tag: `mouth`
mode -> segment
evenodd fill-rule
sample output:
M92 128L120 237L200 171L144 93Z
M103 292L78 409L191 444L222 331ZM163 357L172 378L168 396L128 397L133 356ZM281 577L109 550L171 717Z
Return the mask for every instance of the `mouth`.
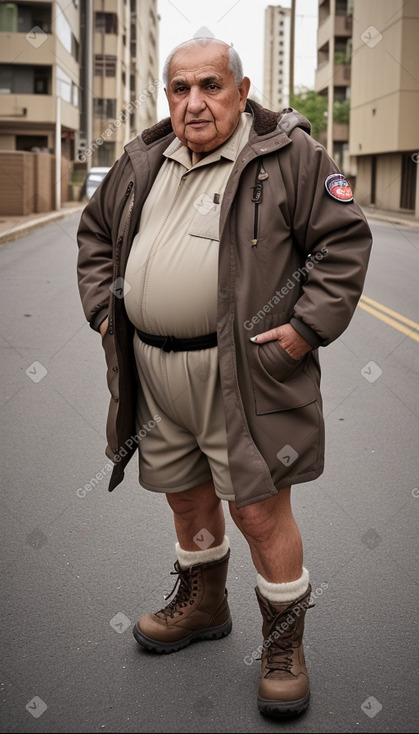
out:
M198 129L207 125L212 121L206 120L192 120L185 124L187 124L187 126L197 129Z

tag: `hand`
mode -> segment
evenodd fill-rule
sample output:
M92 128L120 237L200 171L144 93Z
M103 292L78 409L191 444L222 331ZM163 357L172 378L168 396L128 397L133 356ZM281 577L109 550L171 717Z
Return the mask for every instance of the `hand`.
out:
M109 320L109 319L107 316L104 321L101 323L99 328L102 340L108 328Z
M285 324L262 333L256 336L253 342L259 345L270 341L277 340L285 351L293 358L297 360L303 357L306 353L312 349L311 345L289 324Z

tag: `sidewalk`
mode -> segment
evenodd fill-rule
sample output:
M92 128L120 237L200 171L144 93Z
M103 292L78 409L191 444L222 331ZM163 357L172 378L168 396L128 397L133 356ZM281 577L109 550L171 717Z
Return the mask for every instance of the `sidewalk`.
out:
M81 213L87 202L82 203L78 202L67 202L60 210L37 214L33 213L25 216L14 216L0 215L0 245L7 243L25 235L32 230L43 226L53 221L58 220L78 212Z
M415 228L419 228L419 219L414 217L414 215L409 213L377 209L373 207L361 207L368 220L377 220L386 221L398 225L408 226Z
M52 221L57 220L77 212L81 213L87 202L87 199L84 203L76 202L68 202L58 211L53 211L46 213L36 214L32 214L25 216L10 216L4 215L0 217L0 245L18 238L28 233L33 229L46 225ZM396 212L378 210L373 208L363 207L363 211L369 220L376 220L387 221L394 224L412 227L419 228L419 220L414 218L411 214Z

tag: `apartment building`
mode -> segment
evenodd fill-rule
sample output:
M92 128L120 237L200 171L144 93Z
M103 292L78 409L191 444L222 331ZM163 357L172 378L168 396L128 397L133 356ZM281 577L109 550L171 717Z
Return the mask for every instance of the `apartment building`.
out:
M351 80L352 37L353 19L352 0L319 0L317 42L317 66L315 78L315 88L316 92L327 97L327 133L323 142L328 152L347 175L353 175L356 170L353 162L349 156L349 116Z
M33 0L22 2L0 2L0 91L1 95L0 128L0 151L31 151L35 150L53 152L56 146L57 122L60 122L62 154L69 159L74 157L75 137L79 127L79 74L80 30L78 0L62 0L51 2L40 2Z
M411 213L414 218L419 219L419 46L419 3L415 0L408 0L402 3L395 3L391 0L354 0L354 17L357 25L353 37L352 84L350 122L350 153L357 159L357 197L362 204L388 210Z
M291 9L282 7L269 5L265 10L264 24L264 65L263 88L263 105L271 109L280 110L289 105L290 89L290 54L291 32Z
M0 0L0 151L38 151L55 152L59 135L61 142L61 155L69 161L79 160L89 165L111 165L122 152L124 143L157 120L158 52L158 25L157 0L56 0L41 2L34 0L7 2Z
M160 83L158 77L158 17L156 0L82 0L81 13L81 26L83 30L84 48L81 71L82 109L77 158L92 165L109 166L120 156L126 143L143 129L157 120L157 90Z

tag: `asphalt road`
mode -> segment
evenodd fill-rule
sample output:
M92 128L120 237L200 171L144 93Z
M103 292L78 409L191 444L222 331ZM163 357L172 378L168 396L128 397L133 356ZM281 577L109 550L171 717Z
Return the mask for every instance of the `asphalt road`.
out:
M255 572L244 540L227 515L231 552L228 586L233 617L233 633L223 640L197 643L173 655L156 656L140 650L130 629L140 614L162 608L163 594L171 590L175 540L171 513L163 497L148 493L138 485L134 460L123 485L109 495L104 432L108 400L101 343L84 319L75 282L77 215L51 224L0 248L2 319L0 330L2 483L0 580L2 589L1 732L418 732L418 610L419 396L418 384L419 346L419 291L418 287L419 229L371 221L375 240L364 295L347 331L321 354L326 422L326 471L317 481L295 487L293 508L304 539L305 560L317 598L315 607L307 612L305 646L312 691L311 707L303 717L283 724L261 717L256 706L259 663L245 664L262 641L261 620L254 591Z

